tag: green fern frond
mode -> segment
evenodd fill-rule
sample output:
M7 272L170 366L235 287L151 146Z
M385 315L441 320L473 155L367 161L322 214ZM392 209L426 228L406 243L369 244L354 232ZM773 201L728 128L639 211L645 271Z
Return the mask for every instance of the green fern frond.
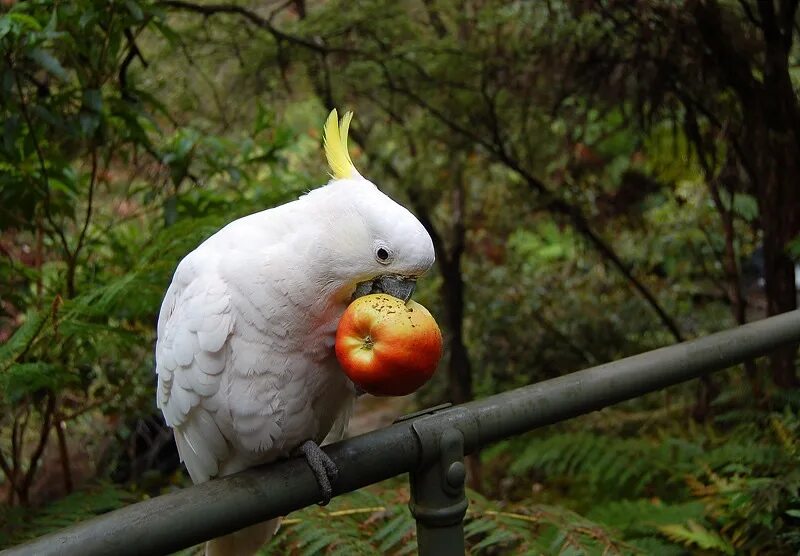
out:
M516 505L500 509L496 503L482 499L473 499L468 513L465 528L468 533L472 553L496 553L497 549L514 553L561 554L576 550L582 554L634 554L639 552L611 530L570 510L554 506L540 505ZM483 533L483 539L478 540Z
M49 310L36 311L32 311L27 312L24 322L4 344L0 348L0 373L5 371L30 349L32 345L50 322L53 316L53 311Z
M284 523L276 538L261 551L262 555L291 553L306 556L322 554L362 555L366 556L379 553L394 554L405 551L410 544L412 550L416 550L415 527L414 521L407 507L407 496L397 500L398 490L374 488L359 490L347 496L334 499L328 507L307 508L290 516Z
M755 438L743 437L745 438L733 438L715 447L708 450L698 458L698 463L702 463L712 470L720 470L733 463L750 471L771 469L775 464L780 462L784 459L780 446L764 443Z
M43 362L32 362L30 363L12 363L0 376L0 398L10 403L17 403L26 396L45 389L54 391L58 391L68 386L79 382L78 376L60 366Z
M657 534L659 526L684 523L688 519L702 521L705 513L705 506L699 501L677 504L667 504L658 500L644 499L624 500L611 502L594 508L587 514L588 518L616 530L622 531L628 536L644 536Z
M770 419L771 426L784 451L791 456L797 455L800 450L800 438L795 430L791 429L798 429L798 418L788 410L785 415L781 415L773 414Z
M387 554L392 555L413 554L417 548L415 522L408 508L408 491L400 481L391 481L335 499L327 508L308 508L289 516L275 539L259 553L263 556L290 553L305 556L320 554ZM606 527L563 508L542 505L528 506L522 504L508 505L489 500L469 490L470 505L463 525L469 554L495 554L499 551L520 554L563 554L577 548L581 554L637 554L638 550Z
M648 536L630 540L629 543L645 554L663 556L685 556L686 552L682 545L670 542L662 538Z
M584 480L595 489L608 492L623 491L630 496L640 495L648 485L655 483L662 485L682 482L680 465L701 452L700 448L689 442L654 441L641 438L623 438L585 432L566 432L530 439L521 455L510 465L510 474L519 475L534 469L553 477L564 476Z
M706 528L691 519L684 524L661 525L659 529L666 537L673 541L684 545L688 547L696 547L705 550L712 550L726 554L735 554L735 547L733 546L716 532Z

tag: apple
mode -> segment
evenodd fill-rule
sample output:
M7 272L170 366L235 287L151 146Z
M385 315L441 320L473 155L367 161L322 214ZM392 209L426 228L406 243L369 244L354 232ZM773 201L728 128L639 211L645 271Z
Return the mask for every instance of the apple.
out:
M368 393L379 396L400 396L412 393L429 380L435 371L442 354L442 335L433 317L425 307L413 301L407 302L387 294L371 294L357 298L348 306L339 323L336 336L335 349L336 355L342 369L353 382Z

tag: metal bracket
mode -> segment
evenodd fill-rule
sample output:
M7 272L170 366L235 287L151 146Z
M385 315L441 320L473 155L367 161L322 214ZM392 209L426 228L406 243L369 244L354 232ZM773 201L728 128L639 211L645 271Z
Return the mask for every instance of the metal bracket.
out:
M421 450L420 466L424 466L437 459L442 450L441 441L442 436L445 431L452 428L461 434L463 446L461 456L477 446L480 435L479 426L474 414L458 406L452 407L449 404L428 409L403 419L403 421L411 420L411 427L420 444Z
M420 555L462 556L465 552L463 521L468 505L465 492L466 469L464 464L465 436L455 425L454 420L460 425L465 426L458 418L464 415L463 410L455 408L439 412L436 419L426 416L413 421L412 428L420 443L422 455L419 468L410 473L411 493L410 509L417 522L418 551ZM442 414L451 413L452 419L441 420ZM464 426L469 429L473 429L477 436L477 429Z

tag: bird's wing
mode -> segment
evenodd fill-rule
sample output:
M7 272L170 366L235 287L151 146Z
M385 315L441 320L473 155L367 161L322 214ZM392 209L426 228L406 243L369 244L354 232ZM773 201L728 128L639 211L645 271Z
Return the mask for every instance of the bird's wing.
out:
M223 264L209 260L209 250L183 260L164 299L159 320L156 353L158 380L158 404L175 433L178 451L195 483L284 456L306 439L322 440L340 416L337 433L342 435L349 413L347 406L352 400L352 383L335 367L331 329L311 341L306 337L307 316L320 295L302 281L303 273L291 247L281 244L261 253L257 260L245 252L226 252ZM267 271L262 275L252 270L259 267Z
M215 417L216 409L212 399L218 393L229 355L228 340L233 327L230 295L224 282L212 273L197 274L189 261L179 267L163 302L158 324L158 338L156 348L156 370L158 375L157 404L162 411L169 426L173 427L178 451L194 482L202 482L216 475L219 470L220 462L228 456L230 448Z
M337 415L335 420L323 443L324 444L329 444L340 441L345 437L350 420L353 413L355 401L355 398L352 394L344 399L346 400L341 409Z

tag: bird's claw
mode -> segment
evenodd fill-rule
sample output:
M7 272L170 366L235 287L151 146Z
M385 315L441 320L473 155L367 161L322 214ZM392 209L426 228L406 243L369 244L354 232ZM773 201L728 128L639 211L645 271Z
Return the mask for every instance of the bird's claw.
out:
M322 450L318 444L311 440L308 440L301 445L299 450L305 457L308 464L315 476L322 493L322 500L318 503L323 506L328 504L332 497L332 484L338 476L338 468L331 458Z

